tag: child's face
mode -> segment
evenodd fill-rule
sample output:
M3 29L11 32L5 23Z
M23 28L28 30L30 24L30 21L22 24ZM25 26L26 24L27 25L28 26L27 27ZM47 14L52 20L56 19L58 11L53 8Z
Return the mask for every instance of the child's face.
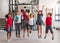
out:
M21 14L19 13L21 12L17 12L17 15Z
M42 14L42 12L39 12L39 14Z
M11 17L11 14L9 14L8 17Z
M33 18L33 14L32 13L31 18Z
M50 17L50 14L47 14L47 17Z

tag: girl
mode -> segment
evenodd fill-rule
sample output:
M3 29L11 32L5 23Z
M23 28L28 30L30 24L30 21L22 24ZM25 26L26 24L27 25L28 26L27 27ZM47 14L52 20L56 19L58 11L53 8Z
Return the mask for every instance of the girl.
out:
M31 33L32 28L33 30L34 20L34 15L32 14L30 14L29 19L29 24L28 22L29 26L29 32Z
M44 23L42 19L43 15L43 10L45 6L44 4L42 7L42 10L38 11L37 20L36 22L38 31L38 38L41 38L42 32L42 25L44 25Z
M45 37L43 38L46 38L48 31L49 29L52 35L52 41L54 38L54 36L52 28L52 13L48 13L46 19L46 26Z
M15 17L15 27L16 33L16 37L20 37L20 33L21 25L21 21L22 15L18 12L20 11L17 11L17 15Z
M43 22L42 18L43 16L42 11L39 11L37 17L37 23L36 21L38 32L38 38L41 38L42 32L42 26Z
M8 43L11 39L11 37L12 27L13 22L12 18L12 14L10 13L8 13L8 17L6 19L6 23L7 33L7 37Z

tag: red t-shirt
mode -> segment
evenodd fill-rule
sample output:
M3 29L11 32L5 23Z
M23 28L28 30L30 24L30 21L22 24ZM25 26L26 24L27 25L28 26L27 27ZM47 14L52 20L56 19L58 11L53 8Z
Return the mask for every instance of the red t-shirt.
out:
M7 18L6 24L6 28L10 28L8 27L12 26L12 18Z
M25 14L27 13L25 12L23 12L23 18L28 21L29 20L29 16Z
M47 17L46 20L46 26L51 26L52 24L52 17Z

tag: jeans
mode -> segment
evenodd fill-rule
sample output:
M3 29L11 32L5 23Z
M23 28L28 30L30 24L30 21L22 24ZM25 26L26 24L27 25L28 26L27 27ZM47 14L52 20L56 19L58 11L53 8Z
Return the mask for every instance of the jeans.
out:
M21 25L20 23L15 23L15 24L16 36L18 35L19 37L20 33Z

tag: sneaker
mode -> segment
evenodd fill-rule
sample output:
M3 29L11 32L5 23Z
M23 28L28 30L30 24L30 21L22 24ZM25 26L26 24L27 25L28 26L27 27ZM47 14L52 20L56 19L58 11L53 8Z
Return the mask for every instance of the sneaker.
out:
M40 38L40 36L37 37Z
M10 39L7 41L10 42L12 40Z
M38 38L42 38L41 35L38 35Z
M31 34L31 31L30 32Z
M23 35L23 39L25 36L26 35Z
M29 37L29 34L26 35Z
M41 34L40 37L41 38L42 38Z
M43 38L46 39L46 36Z
M54 37L52 37L52 40L54 40Z

